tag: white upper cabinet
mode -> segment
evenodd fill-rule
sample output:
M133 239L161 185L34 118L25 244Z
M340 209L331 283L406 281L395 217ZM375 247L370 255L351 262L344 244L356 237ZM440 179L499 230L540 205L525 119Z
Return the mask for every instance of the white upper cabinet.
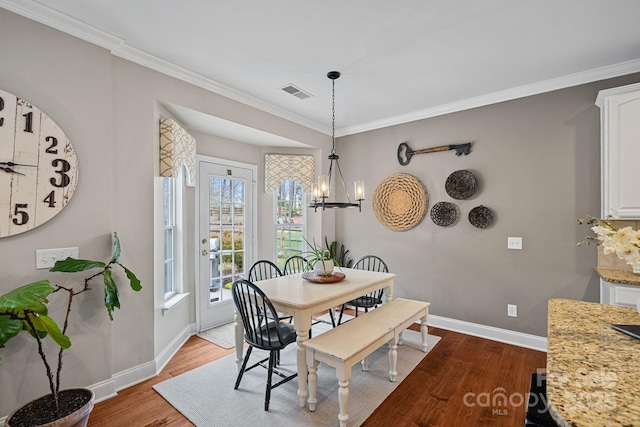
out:
M601 108L601 190L602 216L617 219L640 219L640 83L621 87L600 91L595 103Z

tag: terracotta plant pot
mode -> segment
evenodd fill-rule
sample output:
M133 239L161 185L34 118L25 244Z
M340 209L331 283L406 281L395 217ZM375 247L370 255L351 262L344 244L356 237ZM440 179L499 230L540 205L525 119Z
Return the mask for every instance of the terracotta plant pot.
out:
M80 408L61 418L50 422L32 423L43 414L40 413L47 410L42 407L46 407L48 402L50 408L52 398L51 394L36 399L19 408L10 414L5 420L4 427L10 427L20 425L29 425L49 427L86 427L89 417L94 405L95 396L93 390L86 388L70 389L59 391L59 398L63 411L67 400L77 401L82 400L78 405L82 405Z

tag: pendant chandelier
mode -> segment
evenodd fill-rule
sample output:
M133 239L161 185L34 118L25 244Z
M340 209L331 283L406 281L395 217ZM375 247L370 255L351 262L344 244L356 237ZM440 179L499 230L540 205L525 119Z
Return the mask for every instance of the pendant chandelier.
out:
M319 176L317 182L312 185L312 202L308 205L316 211L321 207L323 211L327 208L346 208L357 207L361 212L361 203L364 198L364 181L355 181L354 186L354 195L356 203L352 201L346 188L343 176L338 162L339 157L335 152L335 80L341 76L340 72L336 71L330 71L326 76L332 80L332 146L331 153L328 157L330 163L328 175L323 175ZM334 162L336 173L339 177L347 199L345 202L329 201L330 189L331 182L334 171Z

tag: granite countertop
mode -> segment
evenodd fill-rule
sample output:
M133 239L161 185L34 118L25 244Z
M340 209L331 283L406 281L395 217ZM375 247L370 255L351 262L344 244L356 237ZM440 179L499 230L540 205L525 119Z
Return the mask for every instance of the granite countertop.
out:
M550 299L548 305L547 396L551 415L559 425L564 427L599 426L631 426L640 424L640 340L611 329L611 324L640 324L640 313L634 308L563 299Z
M640 275L634 273L630 270L626 270L616 269L597 267L596 270L601 278L608 282L625 284L640 285Z

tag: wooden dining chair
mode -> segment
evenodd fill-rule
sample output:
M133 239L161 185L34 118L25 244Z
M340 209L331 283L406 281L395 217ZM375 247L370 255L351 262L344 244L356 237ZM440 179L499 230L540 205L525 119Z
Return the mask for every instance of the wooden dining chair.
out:
M355 317L357 317L359 308L363 308L366 313L370 309L382 304L383 288L367 294L366 294L347 302L342 305L339 318L338 319L338 325L341 325L342 317L346 307L353 307L355 311ZM356 269L389 273L388 267L384 261L379 257L375 255L366 255L356 261L352 268Z
M248 280L251 282L255 282L272 278L280 276L284 276L282 272L276 264L268 260L257 260L251 267L248 274ZM282 320L287 320L291 323L294 316L287 314L279 312L277 319Z
M264 410L268 412L271 392L272 389L295 378L297 373L288 376L276 369L280 359L280 351L290 344L296 342L297 336L292 324L277 320L277 313L268 297L254 284L241 278L232 284L232 296L237 311L241 317L244 328L244 340L249 345L241 368L238 374L234 388L237 390L245 372L250 370L257 366L267 367L267 377ZM247 368L248 362L254 347L269 352L269 357L261 360ZM282 378L279 382L272 384L272 376L273 372ZM268 366L263 365L268 359Z

